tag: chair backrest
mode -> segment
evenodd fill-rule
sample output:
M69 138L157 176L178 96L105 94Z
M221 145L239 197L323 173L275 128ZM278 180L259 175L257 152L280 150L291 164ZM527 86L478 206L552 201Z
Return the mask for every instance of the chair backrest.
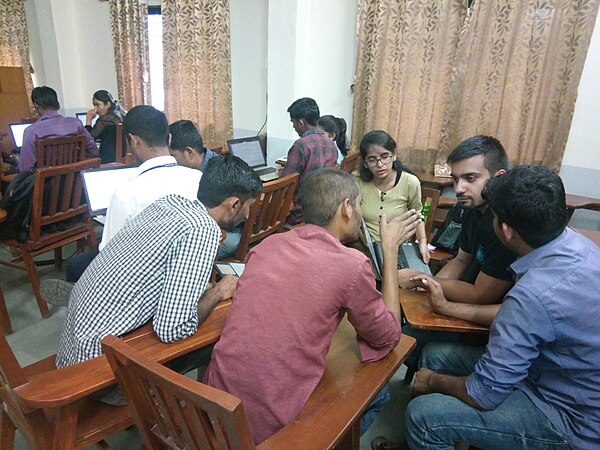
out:
M259 241L272 234L282 230L288 215L293 205L293 197L300 174L294 173L273 181L263 184L263 192L258 200L254 203L249 212L249 216L244 226L239 244L234 259L240 261L244 261L248 252L250 245Z
M123 131L123 125L124 124L120 123L115 125L115 162L119 163L123 163L127 164L126 160L127 154L127 145Z
M82 170L99 167L101 159L96 158L59 166L38 169L35 175L35 181L32 202L29 236L30 241L39 241L42 233L42 227L69 220L68 224L79 224L85 222L90 222L88 207L84 196L82 179L80 174Z
M360 152L356 150L349 152L343 159L341 163L339 168L344 171L350 173L356 168L360 154Z
M5 405L2 414L7 414L12 422L21 432L28 444L30 448L50 448L50 436L52 436L52 431L49 422L41 410L26 411L21 406L14 391L17 388L27 383L28 379L22 369L4 335L0 332L0 398ZM1 431L6 431L5 427L11 425L3 423ZM4 438L2 442L8 443Z
M39 168L68 164L86 159L86 140L84 135L73 135L59 138L45 138L36 140L36 167Z
M228 449L243 450L255 448L249 429L244 410L240 400L230 394L200 383L141 356L128 345L115 336L108 336L102 340L102 347L128 403L130 410L147 449Z
M428 214L427 219L425 223L425 228L426 234L428 241L432 232L435 215L437 208L439 200L441 194L439 190L429 188L421 187L421 201L424 206L427 202L430 205Z

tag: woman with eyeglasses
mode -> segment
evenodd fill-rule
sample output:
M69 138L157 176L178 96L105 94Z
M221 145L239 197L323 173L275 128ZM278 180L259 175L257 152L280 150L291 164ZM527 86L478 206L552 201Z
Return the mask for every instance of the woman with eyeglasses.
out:
M361 161L355 174L361 190L362 201L361 205L364 219L371 238L375 241L380 241L379 228L380 215L385 214L388 221L411 209L422 211L420 180L412 172L397 159L396 148L396 142L386 131L376 130L367 133L363 138L360 144L360 153ZM419 242L419 248L424 262L429 263L429 253L427 247L427 238L425 232L425 223L418 224L416 235Z
M99 153L102 163L115 162L116 134L116 125L121 123L126 112L122 107L119 102L115 100L109 92L105 90L99 90L94 93L92 100L93 108L86 113L86 125L85 127L94 139L100 142ZM98 118L92 127L92 120L97 117Z

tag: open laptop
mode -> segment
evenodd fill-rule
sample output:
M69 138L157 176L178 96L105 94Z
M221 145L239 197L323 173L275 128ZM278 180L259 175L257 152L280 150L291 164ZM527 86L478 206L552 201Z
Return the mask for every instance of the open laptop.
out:
M90 214L93 219L99 223L104 224L106 212L113 194L115 190L128 181L137 171L137 166L125 165L117 165L86 170L81 172L85 193Z
M242 159L258 174L262 181L269 181L278 178L276 171L276 168L267 166L265 157L261 147L260 140L262 139L258 136L252 136L243 138L228 140L227 143L230 153Z
M22 147L24 130L31 125L31 122L22 122L18 123L9 123L9 127L13 140L15 147L19 148Z
M85 112L80 112L75 114L76 118L78 118L85 127L86 124L86 117L87 113ZM97 115L93 120L92 118L91 126L95 126L94 125L99 117Z
M421 258L418 244L407 241L398 247L398 258L397 265L398 269L410 268L429 275L432 275L430 268ZM365 239L368 248L376 270L381 280L383 265L383 249L380 241L373 242L369 234L363 219L361 225Z

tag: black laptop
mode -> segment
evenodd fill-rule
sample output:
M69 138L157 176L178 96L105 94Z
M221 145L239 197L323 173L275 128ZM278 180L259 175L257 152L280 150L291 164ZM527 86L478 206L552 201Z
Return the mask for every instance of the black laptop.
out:
M228 140L227 142L228 148L230 153L242 159L258 174L262 181L270 181L278 178L277 172L275 167L267 166L265 157L261 145L261 136L254 136L250 137Z

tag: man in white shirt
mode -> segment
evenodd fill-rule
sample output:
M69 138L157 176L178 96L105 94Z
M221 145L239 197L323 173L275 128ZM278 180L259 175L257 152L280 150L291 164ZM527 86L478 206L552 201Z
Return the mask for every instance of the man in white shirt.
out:
M200 171L178 165L176 159L170 155L168 144L169 140L168 122L165 115L150 105L139 105L130 110L123 120L123 131L129 148L136 159L141 162L137 172L128 182L115 191L108 208L102 238L99 248L101 251L113 237L134 217L156 200L170 194L177 194L191 200L197 199L198 186L202 174ZM67 304L72 288L99 251L90 251L74 255L69 261L66 267L66 281L57 279L44 280L41 287L44 298L51 304L62 306Z

